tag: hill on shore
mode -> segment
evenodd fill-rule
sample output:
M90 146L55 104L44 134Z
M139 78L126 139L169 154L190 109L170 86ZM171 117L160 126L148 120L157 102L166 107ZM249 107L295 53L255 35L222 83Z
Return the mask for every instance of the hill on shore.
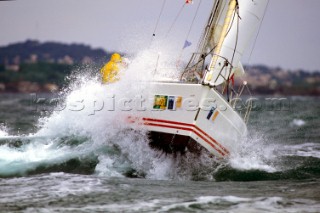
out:
M311 72L304 70L286 70L279 67L269 67L262 65L255 65L253 66L245 66L246 74L245 78L252 89L257 94L272 94L295 95L320 95L320 71Z
M35 40L26 40L28 41L7 45L9 46L0 47L0 64L18 64L26 62L35 62L39 61L44 62L59 63L67 62L68 58L70 59L69 61L73 63L80 63L86 60L88 61L91 60L97 61L110 56L110 53L107 52L100 48L94 49L87 45L81 44L66 44L55 42L49 42L41 43Z

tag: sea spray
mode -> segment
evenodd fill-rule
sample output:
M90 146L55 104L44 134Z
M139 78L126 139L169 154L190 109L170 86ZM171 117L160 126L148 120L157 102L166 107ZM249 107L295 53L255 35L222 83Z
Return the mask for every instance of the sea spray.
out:
M277 149L276 145L272 145L266 138L264 138L262 133L258 132L251 132L247 136L238 141L239 143L236 151L232 152L230 156L229 163L232 168L242 170L260 170L268 172L275 172L277 169L274 164L277 158L275 151Z

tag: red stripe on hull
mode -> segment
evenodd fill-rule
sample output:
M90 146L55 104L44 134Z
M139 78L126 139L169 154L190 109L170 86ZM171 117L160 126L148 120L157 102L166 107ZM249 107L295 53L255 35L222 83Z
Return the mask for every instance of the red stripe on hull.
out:
M193 124L179 122L173 121L164 120L160 119L147 118L143 118L144 121L151 121L163 123L166 123L180 125L192 127L196 129L206 136L207 137L215 144L225 152L229 155L230 153L229 151L214 139L197 126Z
M225 156L229 154L229 150L228 152L225 148L222 148L223 152L219 149L220 148L223 147L219 144L214 144L198 132L199 130L202 134L204 133L201 129L197 128L198 131L197 132L195 128L196 126L192 124L183 123L171 121L166 122L165 120L161 120L162 123L177 124L181 125L190 126L188 127L174 126L162 124L158 124L154 123L146 122L143 123L144 125L160 127L176 129L188 131L192 132L202 139L219 153L223 156ZM143 120L153 121L155 122L159 121L157 119L153 119L143 118ZM210 137L209 138L212 140L217 143L217 142ZM205 135L208 137L208 135L207 134L203 134ZM216 146L217 145L220 147L218 148L217 146ZM227 153L224 153L225 152Z

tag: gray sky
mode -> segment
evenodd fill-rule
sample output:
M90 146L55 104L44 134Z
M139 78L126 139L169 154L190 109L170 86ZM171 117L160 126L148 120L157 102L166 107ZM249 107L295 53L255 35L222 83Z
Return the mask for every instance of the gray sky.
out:
M70 43L82 43L112 51L135 52L147 47L150 43L163 0L53 0L19 0L15 1L0 1L0 46L28 39L37 39L41 41L56 41ZM271 66L278 66L288 69L295 69L320 70L320 23L320 0L269 0L267 11L251 56L249 59L251 48L247 52L247 56L242 60L244 64L265 64ZM168 0L156 32L156 38L165 42L171 47L171 51L175 51L179 54L186 38L197 7L200 0L194 0L194 4L186 5L179 18L166 38L165 36L183 4L185 0ZM187 51L183 53L186 59L197 45L199 37L209 14L213 0L201 0L200 10L188 38L193 44Z

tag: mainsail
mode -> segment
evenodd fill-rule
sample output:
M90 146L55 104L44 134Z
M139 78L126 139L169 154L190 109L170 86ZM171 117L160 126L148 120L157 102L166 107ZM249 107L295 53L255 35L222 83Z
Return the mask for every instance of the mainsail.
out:
M265 9L267 5L268 0L218 0L214 3L212 11L199 48L203 55L211 55L212 57L210 64L203 80L203 84L208 84L212 86L216 86L228 80L237 69L242 69L240 62L240 60L248 43L252 36L259 26Z

